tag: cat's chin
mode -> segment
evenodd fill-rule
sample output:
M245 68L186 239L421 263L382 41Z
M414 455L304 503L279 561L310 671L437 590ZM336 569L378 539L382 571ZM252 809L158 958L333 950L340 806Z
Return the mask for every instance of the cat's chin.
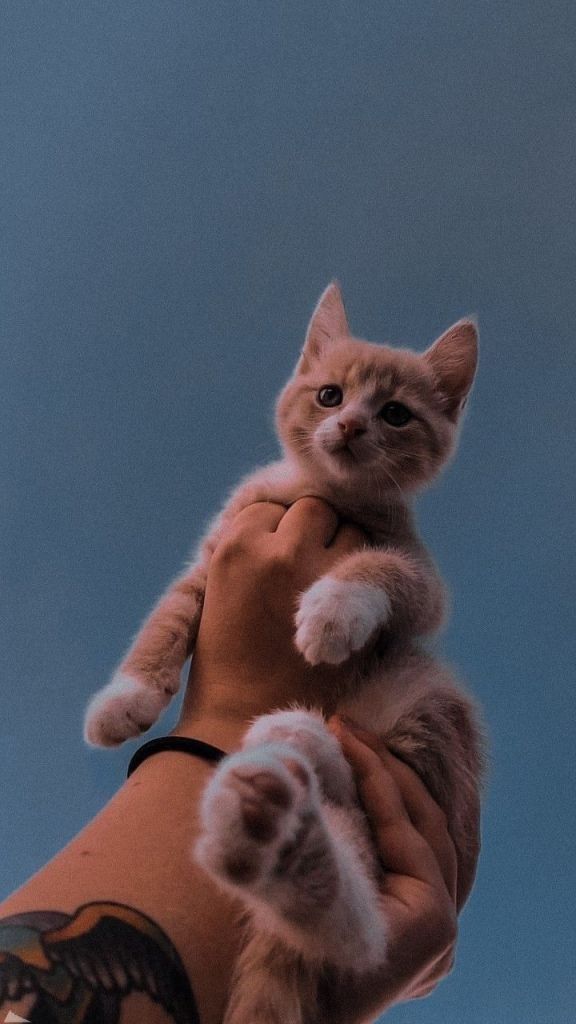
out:
M369 463L358 453L353 451L347 447L339 447L334 449L324 448L322 451L322 463L326 470L333 476L342 480L349 479L353 476L357 476L370 471Z
M374 490L376 498L381 499L389 492L391 497L397 497L399 488L380 473L377 461L363 457L361 453L353 452L346 448L331 449L322 445L303 455L297 451L290 453L291 457L300 468L307 480L313 481L314 486L323 488L329 501L331 495L339 494L348 498L362 493L369 496Z

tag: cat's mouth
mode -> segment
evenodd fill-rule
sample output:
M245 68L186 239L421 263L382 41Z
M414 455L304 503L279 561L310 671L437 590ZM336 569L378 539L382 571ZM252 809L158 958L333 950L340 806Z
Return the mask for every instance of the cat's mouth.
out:
M326 452L334 459L342 465L351 466L359 463L361 459L358 452L350 442L341 442L324 445Z
M333 452L331 453L337 457L342 458L356 462L357 461L357 457L352 448L347 445L343 445L331 451Z

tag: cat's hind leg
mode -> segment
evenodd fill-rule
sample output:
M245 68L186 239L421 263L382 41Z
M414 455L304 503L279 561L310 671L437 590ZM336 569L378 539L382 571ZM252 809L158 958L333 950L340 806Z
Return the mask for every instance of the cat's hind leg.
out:
M306 757L314 769L322 794L333 804L353 807L357 802L356 788L351 767L344 757L339 742L327 728L323 715L317 710L294 706L290 709L278 711L258 717L244 736L243 748L248 749L271 743L287 744Z
M290 948L317 962L329 962L343 967L372 966L382 963L385 955L385 923L378 907L378 895L362 813L357 809L322 802L320 787L311 762L290 744L271 743L241 751L224 761L206 789L201 810L203 833L195 849L196 859L221 885L241 898L253 911L257 928L286 942Z

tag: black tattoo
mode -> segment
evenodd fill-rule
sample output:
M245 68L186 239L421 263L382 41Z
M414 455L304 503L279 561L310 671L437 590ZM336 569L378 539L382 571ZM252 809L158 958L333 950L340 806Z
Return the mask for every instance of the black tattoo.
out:
M192 990L178 952L165 934L150 918L138 911L119 903L93 902L82 906L72 915L54 911L42 911L17 914L0 920L0 1008L4 1011L2 1021L10 1010L34 1024L119 1024L122 1000L132 992L144 992L171 1016L176 1024L200 1024Z

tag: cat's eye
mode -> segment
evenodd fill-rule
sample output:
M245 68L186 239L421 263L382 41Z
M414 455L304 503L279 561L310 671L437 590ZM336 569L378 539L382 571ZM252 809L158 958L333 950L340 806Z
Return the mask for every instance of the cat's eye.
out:
M379 414L388 424L394 427L402 427L412 419L413 415L409 409L401 403L392 401L386 403Z
M327 407L336 407L342 403L343 395L342 389L336 385L328 385L321 388L320 389L317 394L317 399L320 405Z

